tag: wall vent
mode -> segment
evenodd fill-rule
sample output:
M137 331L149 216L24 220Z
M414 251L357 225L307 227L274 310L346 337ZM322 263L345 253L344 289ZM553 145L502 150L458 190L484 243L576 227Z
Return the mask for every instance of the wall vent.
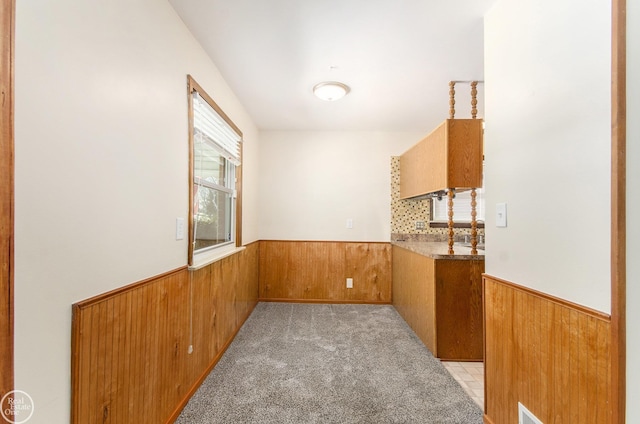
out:
M518 424L544 424L540 420L531 413L522 403L518 402L518 415L519 419Z

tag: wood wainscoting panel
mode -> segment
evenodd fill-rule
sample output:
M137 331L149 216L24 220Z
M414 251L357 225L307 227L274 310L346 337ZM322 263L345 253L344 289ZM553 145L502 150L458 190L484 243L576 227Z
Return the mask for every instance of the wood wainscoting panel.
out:
M253 243L244 250L193 272L183 268L77 303L73 305L72 349L72 424L98 423L169 423L174 421L188 400L221 356L257 302L258 290L258 243Z
M267 301L332 302L391 303L391 247L389 243L364 242L289 241L260 241L260 300ZM346 288L346 278L353 278L353 289Z
M436 295L435 280L429 277L435 274L435 263L432 259L393 245L393 304L399 313L431 352L435 354L437 350L437 344L435 320L436 312Z
M611 321L608 315L507 282L497 278L484 275L485 341L485 421L497 424L509 424L518 422L518 401L544 423L610 423L612 409L611 394Z

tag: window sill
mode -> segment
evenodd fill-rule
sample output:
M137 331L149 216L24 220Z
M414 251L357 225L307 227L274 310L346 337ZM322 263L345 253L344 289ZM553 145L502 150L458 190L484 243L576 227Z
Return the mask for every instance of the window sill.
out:
M213 252L207 252L209 254L194 258L193 264L188 267L188 271L193 271L198 270L211 264L240 252L246 249L245 245L237 247L233 246L234 247L223 249L217 250Z

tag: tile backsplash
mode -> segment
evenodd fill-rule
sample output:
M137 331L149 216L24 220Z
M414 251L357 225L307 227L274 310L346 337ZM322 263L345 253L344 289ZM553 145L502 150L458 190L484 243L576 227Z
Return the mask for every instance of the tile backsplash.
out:
M391 156L391 241L401 240L416 241L447 241L448 228L433 228L429 226L431 201L428 199L400 199L400 158L396 156ZM465 235L469 235L472 231L468 228L454 228L455 241L463 241ZM416 222L424 222L424 229L416 229ZM478 229L478 235L484 235L484 229Z

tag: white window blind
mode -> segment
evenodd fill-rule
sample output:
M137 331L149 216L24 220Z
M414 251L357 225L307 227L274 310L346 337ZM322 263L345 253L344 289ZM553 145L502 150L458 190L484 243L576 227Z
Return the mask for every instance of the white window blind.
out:
M241 137L195 90L192 95L193 101L194 129L194 136L200 136L209 144L228 160L236 166L240 165L241 161Z
M453 218L455 222L471 222L471 190L461 192L456 192L454 200L453 212L454 212ZM438 222L448 222L448 198L445 194L440 201L434 197L432 203L433 207L431 213L431 220ZM476 221L485 221L485 207L484 194L482 189L477 189L476 204Z

